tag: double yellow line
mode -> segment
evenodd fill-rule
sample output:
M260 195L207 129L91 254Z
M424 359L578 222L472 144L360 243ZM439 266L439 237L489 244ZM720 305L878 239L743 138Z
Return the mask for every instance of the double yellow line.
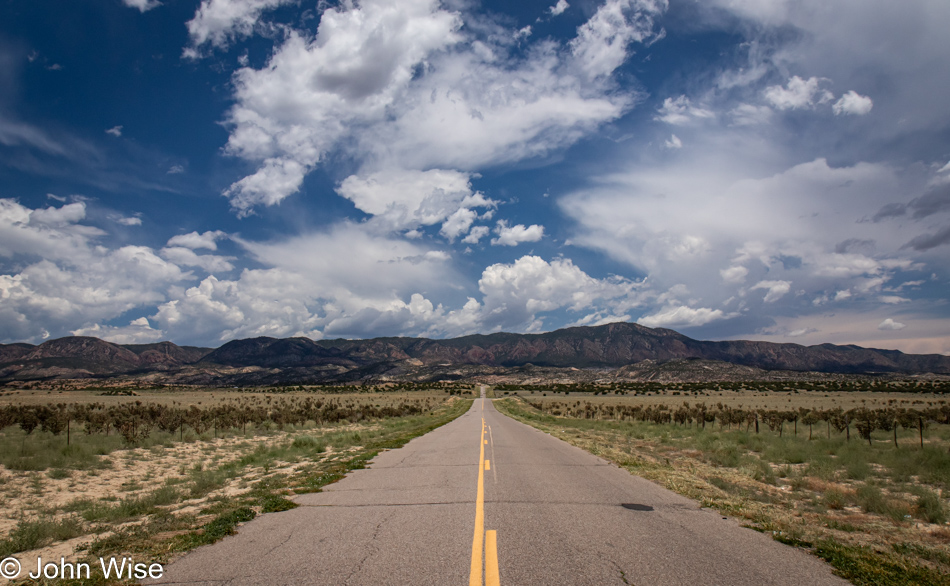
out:
M491 464L485 458L486 430L485 419L482 418L480 438L480 449L479 466L476 499L476 512L472 551L470 574L470 586L482 586L482 569L484 561L485 571L485 586L500 586L497 553L497 538L495 530L484 531L484 474ZM484 546L484 559L483 558L483 544Z

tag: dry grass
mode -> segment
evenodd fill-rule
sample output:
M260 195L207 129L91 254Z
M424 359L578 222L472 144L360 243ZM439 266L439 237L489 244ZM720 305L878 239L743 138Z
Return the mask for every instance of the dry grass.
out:
M78 561L90 556L134 554L138 557L165 563L179 552L216 540L233 531L236 524L263 512L282 510L296 506L285 497L296 492L311 492L342 477L347 471L364 466L380 449L394 447L461 414L469 402L428 393L427 398L437 398L435 411L416 416L268 431L257 430L246 437L237 435L114 450L98 457L95 465L76 470L17 471L0 468L0 538L0 558L15 554L25 568L36 564L36 558ZM400 396L362 394L358 399L380 405L404 399ZM36 436L24 436L18 427L0 431L14 434L26 441L36 440ZM169 394L169 400L184 402L189 397ZM211 394L197 396L207 406ZM92 395L94 402L103 397Z
M803 547L831 563L840 574L858 584L950 584L950 527L939 513L947 513L950 490L945 481L935 480L935 484L923 483L917 474L894 476L889 468L861 455L876 452L888 456L886 441L872 449L858 440L837 448L837 456L822 453L831 446L827 440L808 442L806 437L780 437L767 431L759 435L738 431L687 429L678 425L637 422L595 421L545 415L522 401L511 399L495 403L499 410L592 453L612 461L637 474L721 512L743 520L748 527L771 534L778 541ZM927 446L934 454L945 453L950 443L941 432L930 441L940 446ZM905 447L898 452L905 464L920 452ZM939 457L934 466L946 466L950 457ZM684 397L674 397L681 404Z

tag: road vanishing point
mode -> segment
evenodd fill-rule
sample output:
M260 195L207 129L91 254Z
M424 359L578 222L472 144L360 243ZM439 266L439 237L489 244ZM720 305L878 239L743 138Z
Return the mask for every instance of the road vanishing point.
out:
M524 585L693 585L846 585L822 561L750 529L573 446L496 412L482 387L482 396L465 415L397 449L379 454L367 469L357 470L318 493L296 496L297 509L263 515L241 527L238 534L194 551L166 567L164 578L147 584L230 585Z

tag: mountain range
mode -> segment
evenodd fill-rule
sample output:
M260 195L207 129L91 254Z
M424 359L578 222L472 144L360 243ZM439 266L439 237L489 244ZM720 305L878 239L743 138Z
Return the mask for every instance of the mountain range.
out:
M753 376L755 372L779 371L842 374L950 374L950 356L906 354L898 351L829 344L810 346L753 341L698 341L669 329L651 328L632 323L614 323L595 327L573 327L540 334L495 333L440 340L396 337L353 340L321 340L263 337L230 341L216 349L174 345L170 341L151 344L120 345L89 337L65 337L34 345L22 343L0 345L0 381L125 377L147 383L229 384L287 384L391 380L435 380L529 368L639 372L645 366L695 361L721 365L720 371Z

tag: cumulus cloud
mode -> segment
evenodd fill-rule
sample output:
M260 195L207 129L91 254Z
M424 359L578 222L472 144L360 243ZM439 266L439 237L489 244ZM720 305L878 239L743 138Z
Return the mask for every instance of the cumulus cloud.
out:
M118 125L113 127L106 130L105 132L115 137L121 137L122 133L123 125Z
M0 276L0 327L4 340L37 340L46 335L65 335L70 331L113 319L127 311L161 303L167 288L190 278L190 273L160 257L149 247L129 245L112 248L99 244L106 232L85 224L86 203L78 202L56 208L31 209L11 200L1 199L0 204L0 256L11 261Z
M182 247L190 249L200 249L217 250L217 241L228 236L225 232L218 230L213 231L208 231L199 234L196 230L187 234L183 234L174 236L168 240L167 246L172 247Z
M487 226L475 226L463 240L462 238L462 243L471 244L477 244L480 240L482 238L486 236L490 233L490 228Z
M549 13L553 16L557 16L561 14L567 10L570 6L567 0L558 0L556 4L548 9Z
M887 318L879 324L877 329L884 331L895 331L904 329L906 325L902 323L894 321L892 318Z
M118 344L145 344L160 341L163 336L163 332L152 328L147 318L143 317L131 321L127 326L103 326L97 323L73 330L69 333L75 336L89 336L98 338Z
M883 295L878 298L882 303L891 304L898 304L905 303L910 301L910 299L896 295Z
M123 0L123 2L126 6L140 10L143 13L159 6L163 3L157 0Z
M478 283L479 290L483 296L481 303L471 298L462 309L447 313L446 324L458 326L460 332L509 330L522 328L537 321L541 313L564 308L575 313L599 309L602 313L621 314L640 304L639 284L622 278L594 279L584 272L569 259L556 259L548 262L537 256L525 256L510 264L498 263L485 268Z
M467 230L478 214L471 209L478 207L496 207L495 202L472 190L469 174L457 171L434 169L426 171L394 170L360 176L351 176L343 181L337 191L342 196L352 201L358 209L377 218L379 222L394 230L408 229L446 222L441 232L451 241Z
M786 295L792 287L792 283L789 281L760 281L751 287L754 289L765 289L768 291L762 300L767 303L774 303Z
M513 226L509 226L507 221L503 220L499 220L496 225L495 232L498 237L491 240L491 244L495 246L503 245L506 246L515 246L524 242L536 242L542 239L544 232L543 226L539 225L532 225L527 227L521 223Z
M654 117L655 121L656 120L675 125L683 125L695 120L710 119L715 116L713 112L707 109L693 105L690 99L684 95L674 98L666 98Z
M118 224L126 226L138 226L142 225L142 221L141 217L135 216L122 216L116 217L114 219Z
M216 255L199 255L190 248L169 246L161 249L159 253L163 258L179 266L183 266L198 267L209 273L219 273L231 271L234 267L230 261L236 260L236 258Z
M765 99L773 106L781 110L812 108L816 103L826 103L834 98L830 92L819 87L821 80L815 76L805 80L797 76L792 76L785 86L775 85L767 87L764 93Z
M643 316L638 319L637 323L649 327L697 327L733 316L725 314L721 309L695 308L680 305L667 307L654 314Z
M766 303L773 303L784 297L788 293L792 286L791 282L787 281L760 281L751 287L754 289L764 289L768 290L763 299Z
M446 219L440 230L440 234L450 241L452 241L468 231L478 214L473 210L465 208L461 208Z
M673 149L678 149L682 148L683 144L681 140L674 133L669 140L668 138L664 144L666 148Z
M635 101L633 93L618 92L608 77L629 54L628 46L652 35L653 17L666 7L664 2L613 0L600 7L567 47L548 41L533 44L522 57L511 56L509 47L494 36L479 37L477 27L462 30L462 15L440 8L435 0L413 0L396 3L370 0L324 10L315 38L291 31L263 69L241 68L233 77L236 104L227 116L231 129L226 152L261 165L256 172L232 184L225 192L238 215L247 215L255 206L272 205L298 191L305 175L333 149L347 148L367 167L357 176L365 178L384 169L459 169L462 173L485 165L541 156L572 143L601 124L619 116Z
M192 44L184 50L183 56L190 58L200 58L200 48L207 43L217 48L226 48L232 41L251 35L263 12L283 5L292 3L297 0L203 0L192 19L186 24ZM131 0L141 2L146 0Z
M749 272L747 268L743 266L733 266L719 271L721 276L724 281L732 283L740 283L744 281Z
M833 104L833 111L835 115L864 115L869 114L873 106L871 97L863 96L852 90L841 96L838 101Z

